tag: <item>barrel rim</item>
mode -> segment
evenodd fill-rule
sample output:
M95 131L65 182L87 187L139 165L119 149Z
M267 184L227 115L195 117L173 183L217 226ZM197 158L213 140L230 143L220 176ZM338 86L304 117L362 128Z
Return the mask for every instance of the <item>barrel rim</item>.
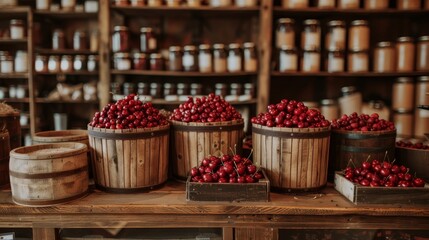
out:
M343 134L352 134L369 135L386 135L396 133L396 129L392 130L388 130L374 131L351 131L339 129L332 129L333 134L334 133Z
M20 112L18 110L17 112L9 113L0 113L0 117L18 117L20 116Z
M169 135L170 125L168 122L166 125L149 128L144 128L122 129L115 129L97 128L93 127L88 124L88 136L93 137L105 139L118 140L132 140L143 139L161 136Z
M80 140L84 140L88 139L88 134L87 130L81 129L74 129L70 130L50 131L44 131L35 133L33 137L33 141L40 142L48 143L53 142L51 143L58 142L66 142ZM65 133L70 133L73 135L64 135L58 136L61 134L67 134ZM53 136L48 134L54 134Z
M331 129L330 125L329 127L311 128L301 128L295 127L297 128L281 127L269 127L258 124L252 123L252 127L254 128L258 128L265 129L273 131L278 130L276 131L283 130L290 130L294 129L298 130L311 130L326 131L330 131ZM315 132L317 131L312 131ZM306 131L302 131L304 132Z
M90 193L89 186L86 190L81 193L66 198L51 200L29 200L16 198L16 197L12 195L12 201L16 204L21 206L32 207L45 207L57 205L70 202L73 201L83 198L89 195Z
M418 149L403 147L395 146L395 148L397 148L401 150L406 151L418 152L423 154L425 153L429 153L429 149Z
M86 144L74 142L65 142L63 143L55 143L43 144L39 144L28 146L19 147L14 149L10 152L10 158L13 158L25 160L30 160L51 159L60 158L74 156L83 153L85 153L89 150ZM57 147L58 148L62 146L72 148L72 150L64 152L57 153L51 154L42 154L34 156L27 155L31 151L53 148ZM26 149L30 151L29 152L23 153L20 152Z
M242 117L241 119L235 120L226 121L210 122L185 122L173 120L169 120L173 126L179 125L186 126L200 127L215 126L221 126L238 125L244 123L244 119Z
M187 123L173 120L172 127L173 130L181 131L196 132L209 132L224 131L228 131L239 130L244 129L244 121L240 121L235 120L222 122L208 122L204 123L194 122Z

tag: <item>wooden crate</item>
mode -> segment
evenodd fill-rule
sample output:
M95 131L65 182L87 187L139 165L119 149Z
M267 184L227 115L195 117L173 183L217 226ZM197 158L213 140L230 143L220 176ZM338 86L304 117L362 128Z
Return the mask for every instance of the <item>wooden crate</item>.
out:
M264 171L262 171L264 178L260 179L258 183L207 183L191 182L191 177L189 176L186 183L186 197L188 201L217 201L240 202L269 202L270 183Z
M335 180L335 189L352 202L357 205L360 204L427 204L429 197L429 184L426 183L425 187L421 188L417 188L385 187L367 187L359 185L350 181L343 176L341 172L336 172L334 182Z

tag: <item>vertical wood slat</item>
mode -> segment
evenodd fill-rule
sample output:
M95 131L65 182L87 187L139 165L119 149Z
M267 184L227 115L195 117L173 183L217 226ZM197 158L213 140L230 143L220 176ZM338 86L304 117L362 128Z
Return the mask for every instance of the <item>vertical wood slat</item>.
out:
M33 228L32 231L32 236L33 240L54 240L58 239L57 236L55 228Z
M234 235L235 239L240 240L277 240L278 238L278 229L276 228L235 228L235 233Z

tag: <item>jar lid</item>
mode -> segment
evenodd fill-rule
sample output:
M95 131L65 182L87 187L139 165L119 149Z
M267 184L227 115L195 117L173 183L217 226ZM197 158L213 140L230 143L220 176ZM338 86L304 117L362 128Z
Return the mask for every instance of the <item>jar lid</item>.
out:
M175 84L171 83L164 83L163 87L164 85L164 88L170 89L168 88L174 88L175 86Z
M210 45L208 44L200 44L199 47L200 50L210 50Z
M133 54L133 58L145 58L148 56L144 53L140 52L136 52L134 53Z
M215 88L219 89L222 88L227 88L227 84L223 83L216 83L215 86Z
M70 55L64 55L60 58L63 59L67 59L68 60L74 58Z
M36 55L36 59L40 59L44 60L48 59L48 56L44 55ZM0 55L1 57L1 53Z
M49 58L50 60L54 59L55 60L60 58L60 56L56 55L50 55Z
M130 54L129 56L129 53L125 52L119 52L114 54L114 58L129 58Z
M320 105L323 106L328 106L337 105L337 101L334 99L323 99L320 101Z
M293 24L295 23L294 19L288 18L279 18L278 20L278 24Z
M383 48L386 47L393 47L393 43L391 42L385 41L381 41L383 42L378 42L377 45L377 47Z
M183 49L179 46L170 46L169 49L170 52L179 52Z
M246 42L244 43L243 44L243 48L255 48L256 46L257 45L253 42Z
M403 36L398 38L397 37L397 42L412 42L413 40L413 38L408 36Z
M86 35L85 31L81 30L77 30L74 32L74 36L77 37L85 37Z
M419 82L425 82L429 81L429 76L420 76L418 79Z
M177 86L178 89L182 89L190 87L189 86L189 84L185 83L178 83Z
M331 20L333 21L329 21L327 25L330 27L343 26L345 26L345 21L339 20Z
M130 82L127 82L123 83L124 88L128 88L136 86L135 85L135 84Z
M194 45L186 45L183 47L184 51L195 51L196 50L196 46Z
M369 106L375 109L383 109L385 107L385 103L383 101L379 100L372 100L368 102Z
M244 85L244 89L245 88L247 89L254 88L255 84L251 83L245 83Z
M96 55L89 55L88 58L88 60L97 60L98 58L98 56Z
M240 49L241 45L237 43L232 43L228 45L228 48L231 49Z
M291 51L296 52L297 50L297 48L293 46L287 45L281 45L280 48L282 51L291 52Z
M87 57L84 55L75 55L75 59L84 59Z
M413 79L409 77L400 77L396 79L395 82L398 83L406 83L413 82Z
M304 46L306 47L302 49L304 53L305 52L318 52L320 51L318 47L316 46Z
M23 20L19 19L11 19L10 22L10 24L22 24L25 22Z
M226 44L218 43L213 45L213 49L225 49L225 45Z
M427 36L420 36L418 39L418 41L429 41L429 35L425 35Z
M239 88L243 87L242 86L242 84L236 83L231 83L230 86L230 88L234 89Z
M151 86L148 84L148 83L140 82L137 84L138 88L143 88Z
M61 29L55 29L53 33L54 36L64 36L64 31Z
M143 33L149 32L153 32L153 28L149 27L142 27L141 29L140 27L140 32Z
M346 87L342 87L341 90L341 91L343 95L347 95L357 92L357 88L354 86L344 86Z
M351 26L357 26L368 25L368 21L364 20L355 20L351 22Z
M112 29L115 31L128 31L128 27L124 26L116 26Z
M395 113L393 114L401 114L408 115L412 115L415 113L411 110L403 109L396 109L392 111Z
M159 53L152 53L151 55L150 53L150 58L153 59L161 59L162 57L163 56Z
M321 24L319 22L319 20L313 19L306 19L303 24L306 25L317 25Z
M157 88L162 86L158 83L154 82L153 81L150 85L151 88Z
M189 86L191 86L191 88L202 88L202 84L197 83L193 83Z

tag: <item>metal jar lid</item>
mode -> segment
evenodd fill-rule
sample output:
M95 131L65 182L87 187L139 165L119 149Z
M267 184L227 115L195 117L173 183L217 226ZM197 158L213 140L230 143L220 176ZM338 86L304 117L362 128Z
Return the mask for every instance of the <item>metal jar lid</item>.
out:
M216 83L215 86L216 89L221 89L229 87L226 85L228 84L222 83Z
M189 86L193 89L200 88L202 88L202 84L196 83L193 83Z
M230 50L233 49L240 49L241 47L241 45L237 43L232 43L228 45L228 47Z
M124 26L116 26L112 29L115 31L128 31L128 27Z
M195 45L187 45L183 47L184 51L196 51L196 49L197 49Z
M337 101L334 99L323 99L320 101L320 105L323 106L333 106L337 105Z
M428 82L429 80L429 76L420 76L417 81L420 82Z
M170 46L169 49L170 52L179 52L183 49L179 46Z
M349 95L353 93L357 92L357 88L354 86L346 86L341 88L341 92L343 95L344 96Z
M278 20L278 24L293 24L295 23L294 19L288 18L279 18Z
M398 38L397 37L397 42L413 42L414 39L411 37L407 36L403 36Z
M345 21L339 20L331 20L333 21L329 21L327 25L329 26L327 27L345 27Z
M377 43L377 47L382 48L393 47L394 45L392 42L384 41L380 42Z
M400 77L396 79L395 82L396 83L412 83L413 81L413 79L409 77Z
M213 49L222 49L220 50L225 49L225 44L219 43L213 45Z
M150 55L150 59L161 59L162 57L163 56L159 53L153 53L151 54Z
M313 19L306 19L303 24L306 25L318 25L320 24L319 20Z
M189 88L189 84L185 83L178 83L177 86L178 89L182 89Z
M115 60L117 58L121 59L124 58L129 58L130 56L130 54L126 52L118 52L120 53L115 53L114 56Z
M143 33L149 33L153 32L153 28L149 27L142 27L141 29L140 27L140 32Z
M419 42L428 41L429 41L429 35L425 35L427 36L420 36L418 39Z
M257 45L253 42L246 42L244 43L243 44L243 48L255 48L256 46Z
M351 26L366 26L368 25L368 21L364 20L355 20L351 22Z
M209 44L200 44L199 46L199 50L210 50L210 48L211 48Z

